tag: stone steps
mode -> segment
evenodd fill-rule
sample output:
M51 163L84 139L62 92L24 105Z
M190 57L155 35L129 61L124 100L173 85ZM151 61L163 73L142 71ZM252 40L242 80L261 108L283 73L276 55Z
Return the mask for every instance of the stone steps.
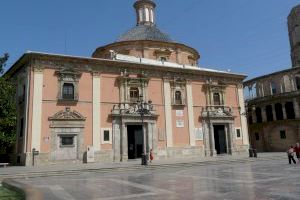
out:
M215 165L224 164L243 163L259 161L277 160L281 160L287 157L286 156L266 157L256 158L251 158L229 159L219 159L202 161L175 163L155 164L151 164L147 166L143 166L139 165L135 166L115 167L100 168L88 169L81 169L63 170L41 171L37 172L33 172L10 174L1 174L0 181L1 181L7 178L13 179L24 178L45 177L54 176L58 176L77 175L84 172L107 173L118 172L122 172L138 170L144 170L167 169L174 168L189 167L200 166Z

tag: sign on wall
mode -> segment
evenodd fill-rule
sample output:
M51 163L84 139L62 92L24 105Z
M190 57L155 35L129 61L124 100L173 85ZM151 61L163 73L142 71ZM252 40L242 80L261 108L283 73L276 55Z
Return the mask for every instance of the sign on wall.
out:
M200 128L195 128L195 134L196 140L203 140L204 136L203 138L203 128L202 127Z
M184 126L184 120L183 120L179 119L181 120L176 120L176 127L181 128L185 127Z
M176 110L176 116L179 117L183 117L184 115L184 114L183 110Z

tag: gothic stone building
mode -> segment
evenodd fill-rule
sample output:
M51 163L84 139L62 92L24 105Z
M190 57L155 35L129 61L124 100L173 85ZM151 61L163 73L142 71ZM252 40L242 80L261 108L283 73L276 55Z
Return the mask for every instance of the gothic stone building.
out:
M300 142L300 111L299 107L300 99L300 29L300 4L292 9L290 14L288 17L288 25L291 48L292 68L267 75L255 78L244 83L247 95L246 94L248 114L249 131L251 146L252 146L260 151L285 151L290 145L294 145L296 142Z
M140 158L142 153L153 149L155 159L195 156L215 156L219 154L235 154L247 152L249 143L246 117L239 114L244 112L244 103L242 82L246 77L242 75L198 67L199 52L191 47L175 42L157 28L154 21L155 3L149 0L137 0L134 5L137 16L137 25L119 38L116 42L99 48L93 53L92 57L80 57L33 52L27 52L11 67L7 73L17 84L18 112L18 133L15 158L18 164L31 165L32 161L32 149L38 150L40 154L35 156L35 163L40 165L61 162L82 162L85 158L89 162L123 162L132 159ZM145 111L141 116L141 110Z

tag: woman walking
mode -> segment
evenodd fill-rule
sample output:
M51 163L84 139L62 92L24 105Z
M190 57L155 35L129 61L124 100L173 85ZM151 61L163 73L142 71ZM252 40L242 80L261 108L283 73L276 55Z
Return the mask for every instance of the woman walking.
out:
M151 148L150 151L150 162L151 164L154 158L153 154L153 150Z
M289 161L289 163L290 165L292 160L295 165L296 163L296 161L294 159L294 149L292 145L288 150L287 152Z

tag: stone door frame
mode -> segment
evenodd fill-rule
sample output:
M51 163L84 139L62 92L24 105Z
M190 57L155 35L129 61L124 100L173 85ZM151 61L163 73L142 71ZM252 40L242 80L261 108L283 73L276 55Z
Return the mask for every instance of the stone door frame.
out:
M60 135L74 135L77 140L77 157L76 161L77 160L83 161L83 156L85 151L84 146L84 132L85 122L86 118L76 111L71 111L70 108L66 107L65 110L61 111L50 117L48 119L50 122L51 136L50 141L51 139L50 152L50 160L53 161L63 161L65 160L58 159L57 156L58 145L57 144Z
M128 144L127 125L143 125L144 139L144 144L146 144L146 153L150 153L149 152L152 148L155 153L157 150L157 145L158 141L157 134L157 126L156 117L150 116L145 116L144 123L144 124L141 123L141 119L140 116L123 116L121 117L115 117L112 124L113 130L113 146L114 158L114 162L124 162L128 161Z
M235 153L235 146L233 140L234 134L234 130L233 126L234 122L232 119L211 119L209 120L204 120L203 124L204 128L204 141L205 155L208 156L217 156L217 153L215 147L214 129L214 125L224 125L225 129L226 145L227 150L227 154L231 154L231 155Z

